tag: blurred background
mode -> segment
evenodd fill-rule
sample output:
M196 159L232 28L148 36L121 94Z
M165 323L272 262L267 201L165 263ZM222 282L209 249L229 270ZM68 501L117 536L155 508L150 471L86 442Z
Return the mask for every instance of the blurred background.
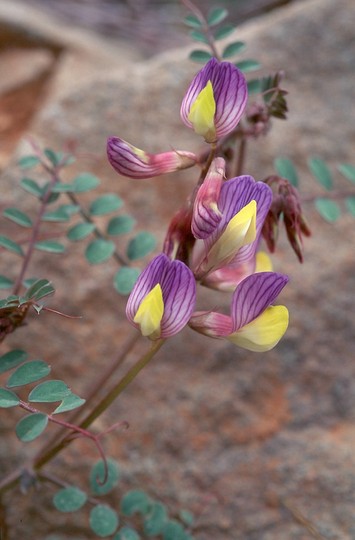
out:
M28 4L36 6L48 13L55 15L62 23L73 24L92 30L112 39L127 39L132 41L148 56L164 49L186 43L186 32L181 22L186 11L179 0L122 0L29 0ZM201 0L195 2L195 5L207 13L210 8L220 6L227 8L230 14L230 21L235 24L239 24L251 18L296 0L229 0L223 1Z

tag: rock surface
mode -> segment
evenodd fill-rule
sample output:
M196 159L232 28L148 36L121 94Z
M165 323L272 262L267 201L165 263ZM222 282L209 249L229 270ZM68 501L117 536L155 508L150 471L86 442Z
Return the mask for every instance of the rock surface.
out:
M281 299L289 308L292 320L286 337L275 350L261 356L246 353L222 342L213 342L188 330L169 341L149 366L97 424L98 431L119 420L128 420L131 429L108 436L106 450L121 463L124 486L140 486L170 504L173 511L186 506L198 515L195 537L199 540L305 540L309 539L354 540L355 458L353 449L355 436L354 293L353 218L346 216L333 225L326 224L309 207L307 213L314 236L305 243L305 265L299 266L283 239L274 263L277 270L290 274L292 280ZM89 168L103 179L102 190L120 193L142 228L154 231L161 241L169 218L192 187L190 172L139 183L120 178L110 169L105 157L106 136L116 134L149 151L166 150L172 147L199 150L199 140L180 123L179 110L182 95L197 67L186 61L186 50L169 51L143 63L112 64L112 54L102 52L102 62L92 61L90 47L80 51L65 39L60 45L64 51L52 77L50 92L28 131L42 143L58 149L76 141L79 153L87 153L71 171ZM287 122L276 122L268 137L251 146L245 170L259 179L273 172L272 159L284 154L294 160L300 171L302 192L320 191L307 173L306 157L316 154L322 156L334 171L337 163L353 161L354 134L352 104L355 45L353 38L354 3L349 0L313 0L297 3L243 25L235 35L248 43L248 57L260 58L266 73L285 68L291 115ZM37 256L32 272L46 271L46 277L52 277L58 291L52 304L70 313L84 314L83 321L60 320L47 313L8 338L7 347L23 347L52 364L55 376L70 382L77 393L84 392L89 380L95 379L119 349L127 333L123 303L112 293L111 280L115 270L114 262L89 269L82 259L83 245L69 247L67 258ZM11 510L12 493L7 494L9 539L25 538L31 526L38 538L89 538L84 515L74 519L52 513L47 489L36 494L36 502L17 493L17 506ZM55 466L60 476L60 465L85 487L88 472L81 462L83 452L94 461L96 454L88 444L78 442L58 459ZM29 148L22 141L2 179L5 206L15 197L20 205L31 205L16 187L20 174L13 162ZM1 451L2 457L17 453L19 464L29 449L20 449L12 438ZM211 303L228 306L228 298L214 295ZM12 429L16 412L6 418L5 429ZM133 361L146 344L140 343L128 363ZM78 271L84 277L79 286L74 281ZM8 458L1 471L12 469ZM2 223L4 234L13 229ZM117 59L123 52L117 44Z

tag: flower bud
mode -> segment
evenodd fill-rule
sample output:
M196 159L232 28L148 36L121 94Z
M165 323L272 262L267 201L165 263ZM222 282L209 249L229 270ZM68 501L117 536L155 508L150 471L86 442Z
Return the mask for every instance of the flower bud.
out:
M107 144L107 153L108 159L114 169L121 175L136 179L144 179L149 178L191 167L195 165L197 161L197 156L190 152L175 150L157 154L150 154L140 149L117 137L109 137Z
M301 203L299 194L297 190L287 179L275 175L267 178L264 182L272 188L273 194L273 201L263 227L262 233L265 240L270 251L274 252L276 244L279 220L283 217L286 233L291 246L301 263L303 262L303 236L310 236L311 232L302 213Z

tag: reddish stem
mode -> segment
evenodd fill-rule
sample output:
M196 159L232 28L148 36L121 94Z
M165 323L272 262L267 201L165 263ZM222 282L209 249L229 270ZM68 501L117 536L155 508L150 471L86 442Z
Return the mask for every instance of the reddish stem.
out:
M104 465L104 474L103 483L105 483L107 479L108 471L107 461L100 439L100 435L95 435L86 429L82 427L76 425L62 420L50 414L46 414L47 418L51 422L61 426L64 428L73 432L72 436L67 437L68 442L73 438L79 437L84 437L93 441L99 453ZM42 412L31 405L24 401L20 400L19 407L33 414L36 413L40 413Z

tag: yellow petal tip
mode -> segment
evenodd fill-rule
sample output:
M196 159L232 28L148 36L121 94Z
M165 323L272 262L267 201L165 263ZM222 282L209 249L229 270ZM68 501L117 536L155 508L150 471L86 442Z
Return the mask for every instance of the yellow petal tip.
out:
M160 338L161 328L161 322L164 311L164 304L161 286L160 286L159 282L144 298L140 304L138 309L134 318L134 322L139 325L142 335L154 339Z
M206 86L202 89L191 106L188 116L189 121L191 122L196 133L204 137L207 142L214 142L216 137L214 118L216 110L216 103L214 98L213 87L211 81L208 81Z

